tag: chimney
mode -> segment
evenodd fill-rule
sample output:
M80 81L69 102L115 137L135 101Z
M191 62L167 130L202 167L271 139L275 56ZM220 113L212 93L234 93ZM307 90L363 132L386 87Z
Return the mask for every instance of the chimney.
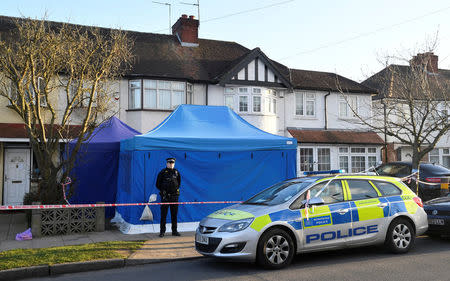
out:
M180 42L182 46L191 47L198 47L198 33L199 21L195 19L192 15L188 17L186 14L183 14L172 27L172 34L176 36Z
M436 54L435 56L433 52L428 52L424 53L419 53L410 60L410 65L413 66L421 66L426 67L427 71L431 73L437 73L438 71L438 57Z

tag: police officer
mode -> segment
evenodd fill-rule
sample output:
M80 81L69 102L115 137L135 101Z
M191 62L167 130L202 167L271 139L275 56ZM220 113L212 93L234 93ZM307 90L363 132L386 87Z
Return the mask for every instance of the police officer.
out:
M175 158L166 158L166 168L160 171L157 178L156 186L160 192L162 202L178 202L179 195L180 193L179 189L181 181L180 174L174 167L175 165ZM177 230L177 220L178 204L171 204L169 205L161 205L160 235L158 236L163 237L166 230L166 219L168 210L170 205L171 220L172 222L172 236L180 236Z

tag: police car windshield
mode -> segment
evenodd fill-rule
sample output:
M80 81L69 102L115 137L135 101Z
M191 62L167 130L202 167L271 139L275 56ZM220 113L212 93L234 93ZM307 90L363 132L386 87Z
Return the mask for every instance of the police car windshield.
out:
M243 203L243 204L260 205L277 205L286 202L304 189L314 181L308 180L297 180L295 181L286 181L278 183L268 188L257 194L253 197Z

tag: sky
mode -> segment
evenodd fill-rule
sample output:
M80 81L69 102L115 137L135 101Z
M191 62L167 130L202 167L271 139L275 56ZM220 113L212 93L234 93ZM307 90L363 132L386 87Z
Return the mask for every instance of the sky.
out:
M431 42L438 41L434 51L439 57L439 68L450 69L450 0L432 0L426 1L406 0L314 0L200 0L200 22L199 37L203 38L236 42L250 49L258 47L270 58L286 65L291 68L332 72L360 82L382 69L388 56L401 57L407 59L418 52L426 51ZM0 15L20 17L42 18L45 14L48 20L145 32L162 33L169 33L169 5L159 4L149 0L89 0L66 1L62 0L42 0L38 1L18 0L0 0ZM171 11L170 23L174 24L182 14L198 16L197 6L182 3L196 4L198 0L159 0L160 3L170 3ZM392 63L405 63L394 59Z

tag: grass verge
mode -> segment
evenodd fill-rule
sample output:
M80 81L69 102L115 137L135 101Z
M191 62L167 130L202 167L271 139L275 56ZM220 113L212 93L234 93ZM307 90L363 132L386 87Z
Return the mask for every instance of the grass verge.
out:
M82 245L34 249L18 249L0 252L0 270L41 265L50 265L62 263L77 262L107 259L122 258L126 258L133 252L142 247L142 246L145 241L115 241L111 242L102 242Z

